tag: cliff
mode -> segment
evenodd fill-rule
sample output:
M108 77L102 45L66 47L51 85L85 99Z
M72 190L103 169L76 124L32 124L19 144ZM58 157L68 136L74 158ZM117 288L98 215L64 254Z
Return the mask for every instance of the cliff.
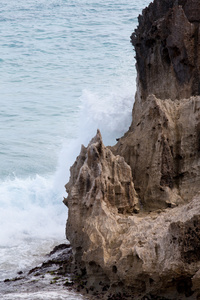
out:
M187 99L175 100L168 99L162 100L157 98L153 95L149 95L144 102L140 102L136 99L133 111L133 121L130 130L120 140L116 146L112 148L113 152L118 154L124 157L126 162L131 166L134 184L143 210L148 211L154 210L160 208L172 207L192 200L199 190L200 166L200 97L198 96Z
M199 45L200 33L199 27L200 17L200 8L198 0L156 0L143 10L143 14L138 18L139 22L139 26L131 36L132 43L135 47L137 64L136 65L138 73L138 91L140 98L145 100L148 95L153 93L157 98L164 99L169 98L173 100L195 96L200 94L200 72L199 68L200 64L199 58L200 43Z
M143 10L143 15L139 17L139 26L132 35L131 40L136 52L137 82L137 91L133 111L132 123L130 129L112 150L116 154L122 155L131 167L133 175L133 180L143 208L147 210L177 205L191 200L199 190L200 146L200 120L199 116L200 94L200 17L200 2L195 0L182 1L168 0L162 1L156 0Z
M155 0L139 17L139 25L130 38L136 50L137 70L137 90L132 115L132 123L128 131L114 147L104 147L99 130L86 149L83 145L81 152L71 169L70 182L65 186L69 197L63 201L70 208L66 229L66 235L72 246L74 257L74 268L79 275L87 279L87 289L92 293L100 292L105 293L107 299L200 299L200 154L200 100L199 75L200 63L199 59L200 47L199 39L200 3L194 0ZM108 298L109 293L114 293L114 298Z

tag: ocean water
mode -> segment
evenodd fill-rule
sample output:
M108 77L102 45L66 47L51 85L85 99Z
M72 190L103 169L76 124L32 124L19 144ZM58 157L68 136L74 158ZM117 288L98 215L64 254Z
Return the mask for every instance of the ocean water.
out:
M15 1L0 0L0 24L1 28L0 49L0 68L1 72L0 85L0 241L0 280L15 276L17 271L32 267L41 262L45 254L51 251L53 246L65 242L65 225L67 217L67 209L61 201L66 195L64 187L69 177L69 170L80 150L81 144L86 145L95 134L98 127L101 131L105 145L112 145L128 128L131 122L131 114L136 86L136 74L133 48L130 42L130 36L137 24L137 16L150 1L144 0L97 0L25 0ZM59 299L51 293L41 299ZM67 299L79 299L69 291ZM32 295L29 299L36 299L38 295Z

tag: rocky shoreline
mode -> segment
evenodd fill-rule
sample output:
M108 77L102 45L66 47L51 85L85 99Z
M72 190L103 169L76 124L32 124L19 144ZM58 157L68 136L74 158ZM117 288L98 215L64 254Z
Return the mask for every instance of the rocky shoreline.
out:
M0 294L3 299L6 295L11 297L12 300L12 294L15 300L16 294L23 294L30 293L30 295L39 292L51 291L55 291L59 294L60 290L65 291L67 296L70 291L78 295L85 295L83 299L91 299L86 297L87 291L82 284L84 284L80 277L77 274L75 270L72 271L72 262L73 258L72 251L70 244L60 244L53 249L50 253L46 255L46 259L42 263L35 267L29 270L23 271L19 271L16 276L12 278L8 278L0 282Z
M64 201L69 210L66 228L66 236L71 245L61 245L53 251L43 264L18 277L0 283L1 291L11 293L16 289L21 291L50 289L55 285L81 293L87 299L121 300L125 299L146 300L200 300L200 42L200 3L196 0L155 0L140 14L138 27L130 37L136 52L137 68L137 91L132 113L132 122L129 129L114 147L105 147L99 129L87 147L82 146L80 154L70 170L70 179L66 186L68 196Z
M54 285L60 284L67 287L73 284L73 282L70 278L70 273L68 269L72 258L72 253L71 248L69 244L61 244L53 249L50 253L46 255L46 258L43 263L37 266L30 270L23 271L19 271L16 277L6 279L0 282L0 287L1 295L11 295L16 292L21 293L33 293L39 291L53 289Z
M0 294L3 300L6 295L11 297L7 299L17 299L15 294L21 295L29 293L34 295L38 292L56 291L59 298L59 291L62 289L67 295L70 290L73 294L78 296L82 295L84 299L116 300L135 299L132 295L122 291L114 292L116 291L109 291L108 285L104 286L102 284L102 291L96 291L93 289L87 287L87 281L88 277L86 273L82 272L80 275L80 272L74 268L72 249L70 244L60 244L53 249L50 253L46 255L46 260L38 266L26 271L19 271L16 277L10 278L0 282ZM167 300L167 298L157 296L149 294L143 297L142 300Z
M103 285L112 294L122 293L131 299L181 299L200 299L200 131L200 2L195 0L155 0L139 15L139 25L132 35L131 40L136 52L137 82L137 91L132 113L132 122L129 129L114 147L105 147L99 130L87 147L82 146L81 151L70 171L71 175L66 187L69 196L63 201L68 207L69 211L66 229L66 235L71 244L73 253L73 263L81 275L83 271L87 278L87 288L101 294Z
M53 249L50 253L46 255L46 258L43 263L29 270L25 271L19 271L16 276L12 278L8 278L0 282L0 294L3 299L6 295L12 297L8 299L12 299L13 294L15 300L16 294L23 294L30 293L34 294L38 292L52 291L56 291L59 297L59 290L61 290L66 291L66 296L70 290L73 294L82 295L85 300L98 299L116 300L121 299L132 299L132 297L128 297L128 295L120 293L121 292L115 294L111 293L107 293L108 287L106 286L102 286L102 292L97 292L92 289L87 289L87 276L83 271L81 275L80 272L74 268L73 259L72 249L70 244L60 244ZM153 298L145 298L148 299L155 299ZM57 286L59 289L57 291Z

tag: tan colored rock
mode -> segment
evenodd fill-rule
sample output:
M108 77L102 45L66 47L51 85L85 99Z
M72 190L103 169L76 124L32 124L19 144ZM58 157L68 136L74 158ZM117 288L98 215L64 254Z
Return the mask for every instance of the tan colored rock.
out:
M82 276L86 276L88 290L95 291L120 293L121 299L156 299L191 300L200 299L200 95L199 81L200 75L199 11L200 7L198 0L154 0L139 18L139 25L131 39L136 51L138 78L138 87L132 114L132 123L128 131L114 147L105 148L99 130L86 149L83 145L80 155L72 167L70 180L66 187L69 197L63 201L69 208L66 234L73 248L75 267ZM105 299L115 299L106 294Z
M119 141L115 147L111 148L114 153L123 156L126 162L131 166L134 184L144 210L151 210L159 208L171 207L189 201L200 191L200 96L173 101L169 99L161 100L152 95L148 97L146 103L141 103L137 98L133 110L133 122L128 132Z
M71 175L70 180L66 187L68 194L68 198L63 201L69 208L69 212L66 231L67 237L70 241L75 251L75 255L80 262L84 251L88 250L88 243L92 243L102 259L102 248L98 246L103 242L110 243L108 235L106 242L104 240L104 231L109 234L110 226L110 221L107 229L106 218L103 223L98 225L98 219L100 215L103 220L108 212L110 218L110 211L114 214L131 214L138 211L138 200L132 180L131 168L127 165L122 157L113 155L111 151L104 146L102 140L99 130L96 136L91 141L87 148L82 146L81 152L71 169ZM113 229L117 225L115 219L113 219ZM98 237L98 243L94 237L97 229L96 237ZM89 228L86 220L90 220ZM105 212L102 217L102 210ZM93 231L93 225L95 229Z
M103 146L99 132L86 149L84 147L71 170L71 178L66 187L69 195L65 202L69 208L69 215L67 225L67 236L73 248L76 266L81 270L86 270L87 276L87 287L99 291L106 290L127 293L136 299L141 299L145 295L156 295L159 290L159 296L166 296L170 299L194 299L198 293L197 275L193 278L194 286L193 290L191 277L199 271L200 267L200 195L193 199L190 203L171 209L144 214L131 214L127 207L132 207L132 212L137 206L137 197L133 187L130 169L121 157L114 156L108 149ZM124 192L122 197L118 198L119 186L122 185L120 192L127 185L128 176L131 187L128 194ZM110 179L114 188L110 194Z

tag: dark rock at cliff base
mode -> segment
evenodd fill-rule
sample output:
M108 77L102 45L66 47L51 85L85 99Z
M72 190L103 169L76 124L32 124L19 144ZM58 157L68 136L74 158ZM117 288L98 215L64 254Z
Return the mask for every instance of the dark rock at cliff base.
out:
M132 35L131 40L136 52L137 67L138 75L138 92L144 100L149 94L153 94L157 97L163 99L169 98L174 99L186 98L193 96L200 95L200 26L200 2L197 0L155 0L148 8L144 9L142 15L138 16L139 23L138 27Z
M18 272L18 276L13 278L8 278L3 281L0 281L0 299L22 299L25 292L27 299L35 299L35 295L38 293L42 298L42 293L54 293L54 292L58 294L64 290L73 287L76 291L76 285L73 280L74 274L72 271L72 250L69 244L60 244L53 249L48 255L47 253L45 260L39 265L35 267L30 270L25 270Z

